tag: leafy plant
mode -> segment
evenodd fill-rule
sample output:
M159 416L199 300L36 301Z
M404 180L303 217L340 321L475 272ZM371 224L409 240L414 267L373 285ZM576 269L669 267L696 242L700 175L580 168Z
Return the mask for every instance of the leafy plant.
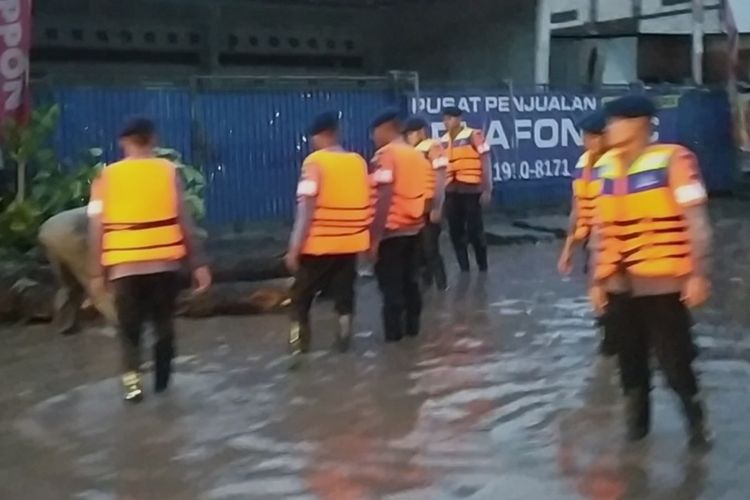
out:
M181 155L178 151L168 148L158 148L154 151L157 157L166 159L170 161L177 167L180 174L184 189L184 200L195 220L202 220L205 215L205 204L204 200L206 183L205 178L201 171L196 167L184 163Z
M45 109L33 110L28 123L21 123L11 120L4 122L2 126L3 151L7 159L3 163L5 168L14 168L16 180L15 193L15 202L20 203L25 201L27 194L27 183L30 170L51 170L57 167L57 161L55 153L49 146L49 139L56 128L60 113L60 107L55 105Z

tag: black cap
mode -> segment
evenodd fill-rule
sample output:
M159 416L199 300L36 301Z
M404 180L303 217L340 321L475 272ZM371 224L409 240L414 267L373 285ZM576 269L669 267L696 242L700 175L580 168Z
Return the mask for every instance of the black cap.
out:
M338 113L329 111L318 115L314 118L309 127L308 132L311 137L325 132L336 132L339 127L339 122Z
M603 134L606 126L606 115L603 110L598 110L585 116L579 121L578 126L583 132L587 133L600 135Z
M374 129L384 124L391 122L399 122L400 111L396 108L389 108L380 112L373 120L371 124L371 128Z
M445 116L457 117L461 117L464 113L456 106L448 106L443 108L442 113Z
M428 123L424 118L417 116L410 116L406 121L403 128L404 133L406 133L423 130L428 127Z
M630 118L651 117L655 115L657 111L656 105L648 96L641 94L631 94L609 102L605 104L605 109L608 117Z
M155 123L150 118L139 116L127 118L120 131L119 138L132 137L149 137L154 135L156 131Z

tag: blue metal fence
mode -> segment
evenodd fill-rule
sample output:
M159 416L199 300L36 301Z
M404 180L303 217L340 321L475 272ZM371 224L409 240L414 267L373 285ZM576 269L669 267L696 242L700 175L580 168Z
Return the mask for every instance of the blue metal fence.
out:
M367 125L377 111L387 105L407 105L391 92L383 90L260 90L191 92L187 89L131 89L60 87L53 90L54 99L62 106L61 123L55 138L56 147L62 158L71 162L86 148L103 147L107 160L117 159L116 135L123 118L132 114L145 114L156 118L163 144L181 151L187 159L203 167L208 181L207 216L209 224L223 225L258 219L289 217L293 214L294 186L302 160L309 151L304 130L315 113L325 110L338 111L342 119L344 146L368 156L373 152ZM492 143L497 202L506 206L531 206L562 201L570 196L569 173L581 148L572 140L570 121L583 112L575 98L585 95L554 93L521 95L526 98L558 96L554 106L532 100L519 108L513 97L488 90L448 94L424 92L423 96L490 98L474 102L483 107L465 115L469 124L484 129ZM678 140L698 153L708 187L712 190L731 190L734 179L734 148L729 106L725 93L690 90L661 113L660 133L665 140ZM423 111L439 127L439 109L433 102L433 109Z
M61 115L60 122L55 138L55 146L61 158L67 162L75 162L83 151L89 148L98 147L102 148L108 162L118 158L117 143L117 134L124 118L130 115L146 115L154 118L157 122L163 143L179 150L189 158L191 151L191 105L190 92L183 89L140 89L77 87L58 87L52 91L53 100L61 106Z
M368 135L368 122L378 109L392 103L393 98L389 93L380 91L256 91L252 92L220 92L202 93L196 97L196 118L199 130L196 141L202 151L201 162L207 175L209 189L207 200L209 221L222 224L255 219L292 216L294 201L294 188L302 161L309 152L305 130L313 116L323 110L339 111L342 121L344 146L366 155L371 151Z

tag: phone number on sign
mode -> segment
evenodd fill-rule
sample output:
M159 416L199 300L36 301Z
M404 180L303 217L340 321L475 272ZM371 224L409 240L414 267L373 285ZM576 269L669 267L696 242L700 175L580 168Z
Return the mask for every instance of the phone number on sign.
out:
M520 162L509 161L497 162L493 164L493 182L502 182L512 180L530 180L559 177L571 177L571 172L569 162L567 159L540 160L531 161L518 161Z

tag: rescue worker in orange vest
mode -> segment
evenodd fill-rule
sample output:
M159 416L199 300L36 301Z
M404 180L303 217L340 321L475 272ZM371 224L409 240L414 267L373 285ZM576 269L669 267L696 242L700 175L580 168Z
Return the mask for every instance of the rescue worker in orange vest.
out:
M425 204L425 225L421 233L421 251L423 262L423 283L428 287L434 283L438 290L443 291L447 289L447 280L445 266L440 251L439 241L442 228L441 220L445 193L445 179L448 160L444 150L439 141L430 139L427 132L428 124L422 117L412 117L405 122L404 129L405 141L424 155L427 161L425 165L427 172L427 190Z
M482 272L486 272L488 267L486 236L484 229L482 207L490 205L492 194L492 171L489 154L490 150L481 131L467 127L462 124L462 111L456 107L446 107L443 111L443 121L447 131L441 141L449 159L447 174L446 199L446 211L451 239L461 271L468 272L470 268L468 254L467 241L473 247L478 268Z
M388 110L381 113L372 123L373 140L378 149L372 161L374 171L372 175L377 191L375 217L372 226L372 251L376 261L375 272L383 299L383 322L386 342L398 342L405 336L415 337L419 333L422 302L418 279L419 259L419 235L424 225L424 210L427 185L425 159L421 153L404 142L401 135L402 130L398 110Z
M370 249L370 226L372 219L372 191L366 160L357 154L346 151L340 146L338 138L338 114L324 113L315 118L309 130L312 146L315 151L304 160L301 177L297 188L298 202L297 214L285 262L296 279L291 291L291 307L292 323L289 340L291 353L296 356L309 350L311 341L310 310L315 296L324 289L333 297L339 322L335 340L341 352L348 350L352 334L355 293L354 289L357 272L357 255Z
M595 199L601 189L601 183L594 166L606 151L604 132L606 125L606 115L602 109L585 116L578 125L582 132L585 151L579 160L573 175L572 187L573 193L568 234L558 262L558 271L564 275L569 275L572 270L572 259L575 248L580 245L586 250L587 258L584 272L588 272L588 244L595 206ZM612 329L607 327L607 320L617 313L619 301L615 300L611 302L605 314L599 317L598 321L603 333L599 349L600 354L606 357L616 356L616 346Z
M195 232L191 216L183 202L181 182L176 167L167 160L155 158L156 134L153 122L145 118L135 118L127 122L120 135L120 144L126 158L105 168L94 183L91 200L88 207L90 240L92 247L92 289L99 290L108 285L113 290L123 354L124 374L122 378L126 401L137 402L143 398L140 351L142 330L146 321L152 322L157 338L154 347L154 391L160 393L167 389L171 376L175 334L173 320L179 287L178 276L182 261L187 259L192 267L197 292L204 292L211 285L211 275L198 244L192 236Z
M668 144L651 144L651 119L657 110L651 100L644 96L630 95L606 104L608 119L606 139L611 149L597 162L598 174L603 181L601 193L597 196L592 235L592 281L590 294L595 310L604 311L613 293L629 293L633 297L625 303L627 311L617 315L618 358L626 400L627 437L634 442L646 437L650 430L651 350L655 354L670 386L679 397L685 414L691 448L706 448L710 443L703 406L699 394L699 384L692 365L697 352L691 337L691 320L689 309L702 305L709 297L710 287L708 278L711 232L706 206L707 197L695 155L683 146Z

